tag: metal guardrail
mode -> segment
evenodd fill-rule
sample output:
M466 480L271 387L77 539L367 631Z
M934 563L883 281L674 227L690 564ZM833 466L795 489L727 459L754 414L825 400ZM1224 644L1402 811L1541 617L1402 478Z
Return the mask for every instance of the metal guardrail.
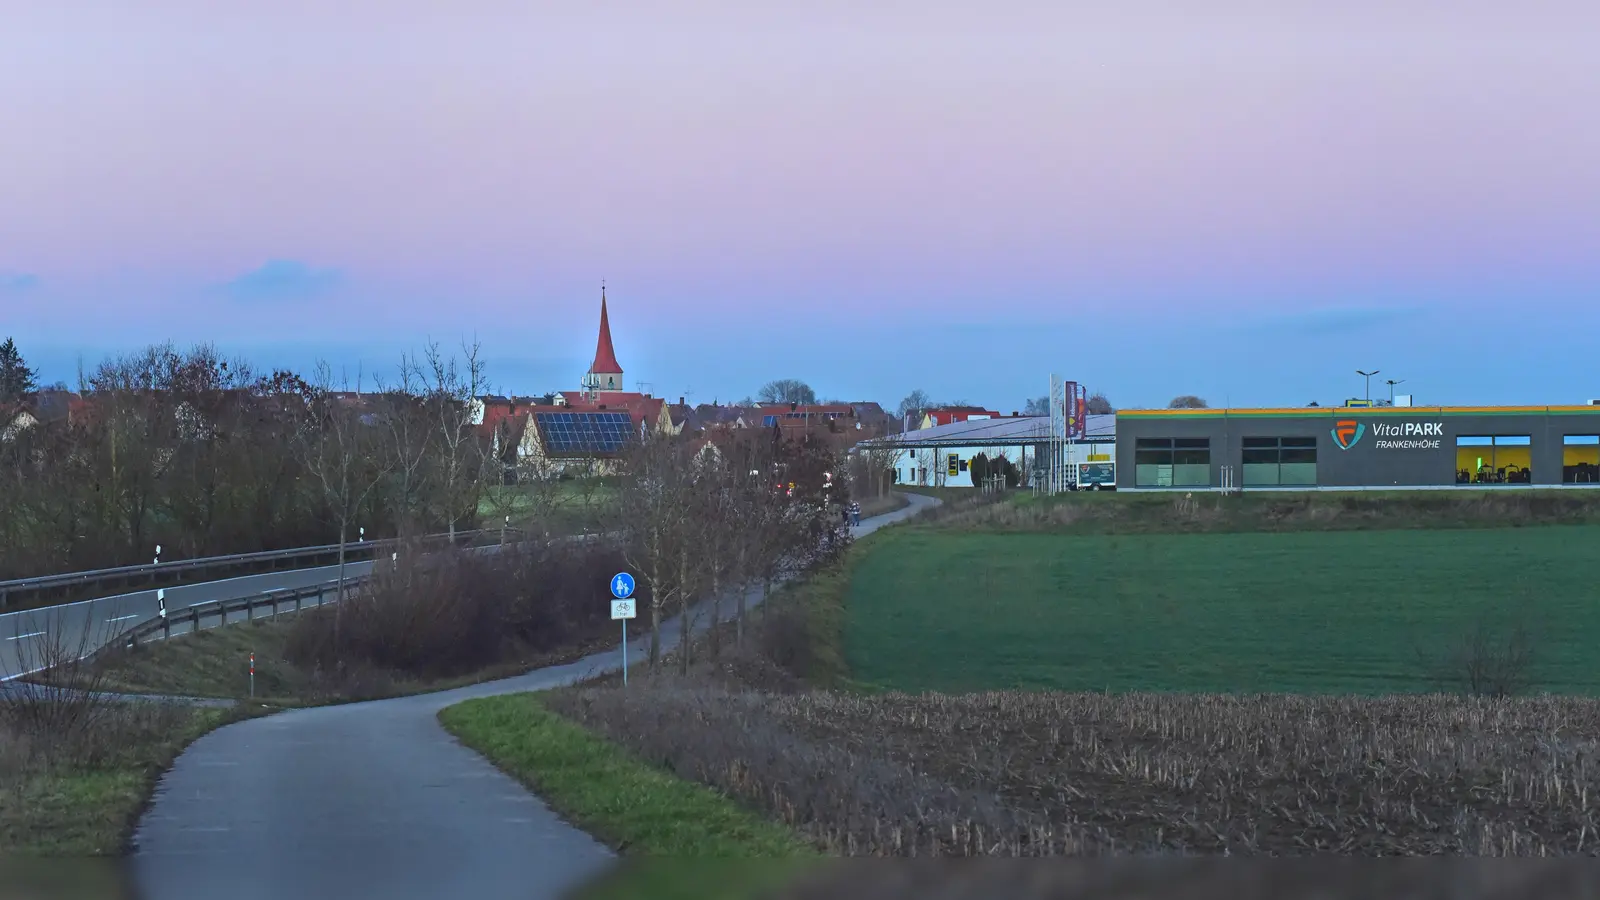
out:
M170 611L167 616L153 616L126 629L94 651L91 656L115 647L135 647L160 635L161 639L202 630L207 620L215 620L213 627L273 617L285 612L299 612L309 607L319 607L339 600L340 580L334 580L298 588L278 588L243 596L202 602ZM586 543L617 536L620 532L579 534L557 539L561 542ZM368 574L346 575L343 582L345 594L364 585L372 576ZM495 552L504 544L495 544L476 548L468 548L468 552ZM500 534L499 530L482 530L476 534ZM185 624L189 626L187 630L173 630ZM519 529L511 529L508 533L520 533ZM467 533L458 531L458 538Z
M0 581L0 612L5 611L20 598L38 599L97 586L104 586L167 583L210 570L261 567L275 568L286 561L302 568L319 559L327 560L327 564L337 560L339 544L326 545L162 562L4 581ZM345 543L346 560L360 561L403 542L400 538ZM507 533L501 529L475 529L455 532L455 542L474 541L485 535L500 536ZM425 545L451 542L448 532L423 536L419 540Z
M298 612L308 607L319 607L328 602L338 600L340 582L335 580L315 585L290 589L278 589L241 597L202 602L171 612L165 617L152 617L126 630L102 646L101 650L117 647L134 647L159 635L162 639L170 638L178 626L178 634L203 630L206 620L215 619L214 628L230 624L230 614L238 617L233 621L252 621L260 618L275 617L282 612ZM347 593L365 583L369 576L346 576L343 587ZM187 632L180 627L188 624ZM266 616L258 614L266 609Z

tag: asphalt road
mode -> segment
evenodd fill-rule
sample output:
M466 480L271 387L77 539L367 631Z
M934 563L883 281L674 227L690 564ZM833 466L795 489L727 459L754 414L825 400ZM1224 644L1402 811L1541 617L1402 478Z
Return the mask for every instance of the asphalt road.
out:
M416 900L462 897L477 900L561 898L608 866L614 855L608 848L561 820L537 798L445 732L436 719L440 709L469 698L554 688L620 668L621 646L611 651L516 677L433 694L287 712L230 725L195 741L161 780L151 806L135 833L131 872L141 900L282 900L345 900L352 897ZM860 536L938 502L913 494L911 507L866 521L855 531ZM663 624L663 645L675 645L682 624L675 619ZM642 660L647 640L630 641L632 658Z
M159 603L154 589L61 605L0 615L0 682L40 669L52 654L70 650L76 657L102 645L126 628L157 615ZM245 596L273 589L303 587L338 579L338 565L318 568L279 571L166 588L165 600L169 617L193 604ZM371 561L346 563L346 576L363 575L371 569ZM179 624L173 631L180 634L188 626Z

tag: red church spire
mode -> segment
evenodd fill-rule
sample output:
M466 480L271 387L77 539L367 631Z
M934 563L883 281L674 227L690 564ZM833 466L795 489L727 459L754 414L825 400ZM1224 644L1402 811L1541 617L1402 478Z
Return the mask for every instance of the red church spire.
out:
M596 354L590 371L594 374L614 374L620 376L623 371L616 359L610 331L604 286L602 286L602 305Z

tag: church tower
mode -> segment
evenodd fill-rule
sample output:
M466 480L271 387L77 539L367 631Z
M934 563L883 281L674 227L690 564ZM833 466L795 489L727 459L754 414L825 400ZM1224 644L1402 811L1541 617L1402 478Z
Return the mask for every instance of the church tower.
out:
M602 288L602 300L599 331L596 353L592 364L582 383L583 390L593 399L597 399L600 394L624 391L623 371L616 359L610 331L604 285Z

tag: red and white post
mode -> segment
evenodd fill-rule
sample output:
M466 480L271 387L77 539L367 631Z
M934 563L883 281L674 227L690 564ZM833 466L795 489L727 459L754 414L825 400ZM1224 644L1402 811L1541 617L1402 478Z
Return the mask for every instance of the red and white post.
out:
M249 685L250 697L254 698L255 662L253 651L249 656Z

